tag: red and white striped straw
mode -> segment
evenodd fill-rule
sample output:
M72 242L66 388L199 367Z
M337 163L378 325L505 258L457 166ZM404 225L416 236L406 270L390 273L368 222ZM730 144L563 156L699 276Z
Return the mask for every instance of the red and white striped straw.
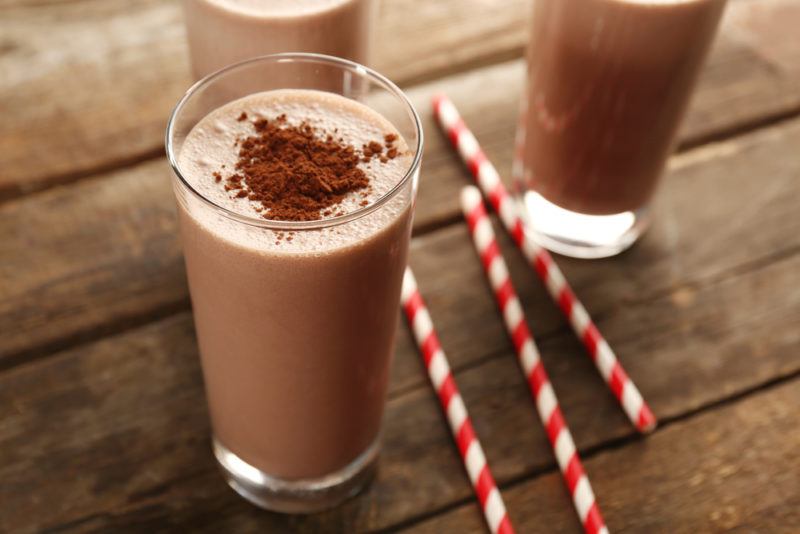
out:
M561 412L557 399L527 324L526 319L510 277L506 264L498 247L492 227L483 204L479 190L471 185L462 189L461 198L462 210L470 228L474 243L502 314L506 328L514 343L520 364L530 388L541 421L551 444L566 485L570 493L578 516L587 534L608 533L589 481L581 462L570 432Z
M431 383L439 398L441 406L446 416L470 480L483 511L487 523L492 533L503 534L513 534L514 531L501 496L491 472L483 450L478 440L453 376L447 359L434 329L430 315L419 291L411 269L407 267L404 276L401 297L401 302L426 366Z
M477 140L469 130L452 102L444 95L437 95L433 101L434 113L439 123L460 155L482 191L498 214L504 226L541 279L553 300L557 303L578 337L582 340L602 377L618 400L626 414L636 428L643 433L651 432L657 425L655 416L590 317L586 309L577 298L547 250L539 246L525 229L514 202L501 181L498 173L478 144Z

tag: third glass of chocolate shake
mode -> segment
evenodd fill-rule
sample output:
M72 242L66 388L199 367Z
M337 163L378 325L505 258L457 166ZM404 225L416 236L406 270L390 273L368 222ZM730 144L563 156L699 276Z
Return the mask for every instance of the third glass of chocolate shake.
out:
M699 72L712 41L726 0L534 0L528 55L527 90L523 98L514 169L515 182L523 192L525 215L536 239L550 250L574 257L595 258L615 255L634 243L648 224L648 205L662 173Z
M167 153L173 170L182 240L213 433L213 451L230 485L245 498L264 508L286 512L311 512L335 505L365 486L379 451L379 433L396 333L401 282L406 262L423 142L419 117L398 87L377 73L350 61L313 54L279 54L238 63L201 80L183 97L172 114L167 130ZM329 90L333 79L339 79L337 92Z
M370 66L371 31L376 13L376 0L182 0L193 73L198 79L225 66L256 56L286 52L308 52L325 54L343 58Z

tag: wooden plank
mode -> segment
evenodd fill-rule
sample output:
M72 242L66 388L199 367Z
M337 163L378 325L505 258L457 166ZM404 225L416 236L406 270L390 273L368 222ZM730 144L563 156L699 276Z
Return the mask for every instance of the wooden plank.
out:
M425 385L397 393L400 375L396 372L385 424L385 449L378 478L367 493L330 512L309 517L290 517L261 513L237 498L224 485L211 460L205 409L190 316L185 313L0 374L0 480L0 531L73 528L108 531L124 527L150 530L160 527L209 532L276 529L360 531L384 528L427 516L459 502L471 502L471 492L432 391ZM671 293L646 304L632 306L599 324L617 343L622 360L660 417L669 420L774 380L800 374L800 332L796 329L800 290L796 282L800 253L779 261L696 288L693 306ZM507 341L496 347L504 353L457 373L457 379L499 481L503 484L554 468L553 459ZM629 437L634 433L571 333L563 331L541 342L542 354L579 447L584 450ZM404 327L395 369L412 369L421 382L423 373ZM497 314L458 324L465 339L482 343L474 334L480 320L500 324ZM485 285L473 279L476 292L468 299L451 303L462 310L476 301L492 302ZM797 411L786 408L790 418L797 423ZM599 485L603 496L615 494ZM566 498L560 505L570 514ZM455 362L460 353L449 351Z
M164 123L173 104L189 84L184 36L177 3L163 0L74 0L44 4L7 4L0 19L0 98L5 117L0 126L0 199L97 173L161 154ZM685 139L694 143L779 116L797 112L800 105L800 74L791 61L773 59L792 57L790 40L770 40L775 25L800 22L800 0L765 0L758 2L732 1L684 130ZM393 37L379 40L377 67L404 84L521 54L527 8L524 0L507 1L501 9L482 0L429 2L416 0L392 0L383 3L379 34ZM497 162L507 169L523 66L519 60L507 78L480 83L473 78L453 79L448 88L467 113L479 135L492 134L493 150L504 154ZM487 87L503 89L488 95ZM453 86L468 84L461 91ZM489 116L477 115L490 109Z
M167 168L163 161L155 160L100 178L11 202L0 207L0 256L8 259L0 263L0 324L5 338L0 350L0 367L5 367L67 345L128 327L187 305L187 295ZM562 266L589 309L598 316L612 312L623 303L646 299L681 283L712 277L797 246L800 233L795 215L800 161L791 157L800 139L800 125L795 122L689 152L673 159L673 168L657 200L655 225L640 245L619 258L590 263L562 260ZM467 280L480 280L479 268L469 248L452 241L458 230L432 233L425 257L412 251L412 259L435 309L470 291ZM426 168L417 223L425 225L442 200L437 192L448 186L452 200L462 179L452 163ZM553 310L537 281L523 287L523 299L536 304L534 320L541 323L540 333L548 333L562 323L546 318ZM504 335L500 326L481 325L485 345L454 340L454 349L465 351L467 362L487 356ZM481 318L492 307L454 310ZM530 276L517 254L511 266L523 277ZM452 155L437 151L429 159L447 161ZM766 182L754 178L754 173L770 178ZM452 333L444 329L442 335L448 342ZM696 238L701 228L704 239Z
M0 94L4 117L0 127L0 196L37 189L44 184L67 180L83 173L99 171L163 153L157 138L162 137L168 110L189 84L178 3L155 0L141 0L135 3L124 0L78 1L5 8L0 17L0 33L3 37L0 58Z
M11 202L1 207L3 222L0 226L0 323L4 338L2 349L4 355L23 352L40 344L44 352L62 343L70 343L136 324L137 317L188 306L184 268L177 241L177 225L165 161L158 160L112 174L109 178L84 182L75 187L56 189L20 202Z
M47 4L13 3L0 4L0 102L4 113L0 128L0 199L162 154L163 132L169 112L190 83L186 43L179 2L163 0L74 0ZM401 83L434 77L436 73L459 70L495 59L516 56L523 38L524 18L518 16L526 0L514 0L503 10L479 0L450 0L431 3L418 0L392 0L381 5L377 34L376 67Z
M800 524L800 476L796 467L800 464L800 427L796 408L800 403L800 381L795 381L754 394L744 399L670 426L645 441L637 441L615 450L599 453L585 463L609 528L613 532L791 532ZM502 492L518 529L527 532L582 532L557 473L550 473ZM483 528L480 513L474 506L466 505L457 510L413 527L415 533L478 532Z

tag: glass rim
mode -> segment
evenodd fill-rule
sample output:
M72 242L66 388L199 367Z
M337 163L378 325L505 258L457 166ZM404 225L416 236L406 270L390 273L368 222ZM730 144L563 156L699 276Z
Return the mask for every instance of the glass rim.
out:
M312 230L333 227L359 219L379 209L396 196L419 170L422 156L423 142L423 130L419 115L404 92L395 84L377 71L352 61L328 55L312 53L293 53L289 52L259 56L229 65L206 76L193 84L184 94L173 109L168 120L165 136L165 150L172 171L184 188L203 203L227 217L238 222L267 229L283 231ZM414 158L402 178L391 188L370 204L345 214L325 219L306 221L286 221L253 217L239 213L220 205L208 198L193 187L183 175L177 160L173 141L177 119L186 105L198 91L233 71L255 63L315 63L331 65L353 72L366 77L377 83L398 99L411 116L417 136Z

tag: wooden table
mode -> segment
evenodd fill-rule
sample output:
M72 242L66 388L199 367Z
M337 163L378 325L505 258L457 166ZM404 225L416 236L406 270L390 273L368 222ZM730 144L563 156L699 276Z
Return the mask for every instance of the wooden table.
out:
M366 493L329 512L304 518L262 512L237 497L224 483L210 455L208 423L162 137L168 111L190 82L179 6L165 0L0 0L0 531L193 531L210 532L357 531L482 532L483 520L406 326L401 324L385 426L385 446L377 479ZM659 417L661 428L646 440L637 437L547 294L504 235L502 247L610 529L629 532L796 531L800 526L800 41L800 0L732 0L655 206L655 225L638 245L618 258L588 262L559 258L560 265ZM411 260L518 532L581 532L458 211L456 192L469 178L432 121L428 99L437 90L447 90L501 171L509 170L516 106L522 86L526 0L508 0L502 9L483 0L388 0L383 5L377 68L403 84L424 118L427 143Z

